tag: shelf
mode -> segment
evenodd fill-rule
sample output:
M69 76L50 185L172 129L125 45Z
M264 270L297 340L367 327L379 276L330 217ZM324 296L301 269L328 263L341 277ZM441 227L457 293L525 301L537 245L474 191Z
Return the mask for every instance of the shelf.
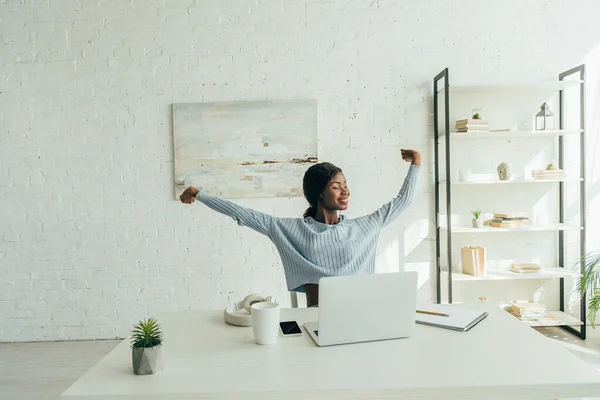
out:
M500 308L513 317L519 320L523 323L531 327L540 327L563 326L580 326L584 323L579 319L561 311L546 311L547 315L546 317L537 319L529 320L522 320L513 314L507 311L504 307L499 305ZM454 302L451 304L463 304L465 303L459 302Z
M518 232L541 231L555 231L571 229L577 229L582 230L580 226L569 224L552 224L548 226L529 226L510 228L498 228L489 226L485 226L481 228L463 227L457 227L455 226L451 228L452 233L487 233L510 232ZM440 227L441 231L448 231L447 227Z
M547 311L548 316L543 318L533 320L521 321L526 324L533 327L556 326L568 326L583 325L582 321L579 319L560 311ZM511 315L516 318L520 320L521 319L509 313Z
M478 93L494 94L499 93L524 92L550 92L557 91L569 88L576 87L585 81L580 80L570 80L566 81L552 81L533 83L519 84L521 83L505 84L479 85L450 85L449 88L450 93L463 93L467 94ZM445 91L443 86L439 91L441 93Z
M469 140L492 139L506 139L529 138L543 138L564 136L580 134L583 130L555 130L553 131L521 131L485 132L451 132L450 137L451 141L458 140ZM439 141L444 141L446 137L443 132L439 137Z
M434 147L436 180L435 184L436 248L436 263L440 266L442 252L448 251L447 265L451 267L456 255L456 240L480 238L486 234L502 233L516 235L515 239L538 232L548 232L538 239L557 235L562 239L562 231L570 230L585 243L585 216L582 199L586 198L586 187L581 175L574 173L538 175L523 173L513 174L513 180L499 181L494 167L478 174L454 175L444 167L451 167L451 160L480 157L471 164L477 164L491 156L511 153L516 146L529 147L531 157L539 153L538 146L553 145L543 151L561 156L568 149L572 158L578 152L580 165L584 167L584 149L569 142L581 142L586 132L581 123L584 119L585 104L581 94L585 92L586 81L582 80L586 68L583 64L551 77L531 82L524 81L515 75L513 82L489 81L485 76L478 82L464 81L458 84L449 77L450 69L446 68L434 76L433 113L437 137L430 133ZM489 220L482 228L472 228L471 218L464 216L459 218L448 211L465 208L468 204L454 206L454 202L464 198L450 195L458 191L477 192L479 202L489 199L496 202L497 193L482 194L500 189L516 197L521 189L537 197L548 190L555 190L571 184L579 187L579 202L573 202L573 208L578 209L583 222L569 219L567 223L541 223L549 220L536 219L537 224L528 223L521 226L502 228L490 226ZM580 272L548 267L531 274L514 273L501 262L486 264L503 269L489 269L484 276L471 276L453 272L451 281L447 270L435 282L439 300L453 298L453 285L458 285L470 297L474 294L469 291L477 286L508 290L517 283L524 287L555 282L550 279L577 278ZM582 307L580 319L558 311L548 311L549 316L535 321L522 321L531 326L561 326L585 340L586 307ZM565 123L552 126L553 130L535 131L534 115L517 117L524 107L533 110L544 101L555 103L555 99L561 101L555 121ZM496 110L499 118L486 118L490 123L489 130L471 130L457 133L456 119L468 118L471 105ZM572 246L573 256L578 249L565 239L557 242L541 243L530 250L539 255L556 248L562 256ZM558 214L566 205L564 196L559 196L556 206L547 204L548 212L555 207ZM475 153L463 154L466 147L483 146L487 148ZM561 305L569 294L560 287ZM575 112L567 117L564 109L570 109L573 102ZM503 238L489 237L501 246ZM580 331L567 327L583 325ZM517 114L510 117L510 106ZM532 120L528 123L519 123L521 119ZM444 214L442 210L444 200L447 206ZM509 246L521 246L516 241ZM506 298L499 293L493 297ZM564 97L565 92L574 95ZM454 102L461 103L456 108ZM577 124L576 113L580 117ZM553 222L559 219L548 218ZM524 246L530 243L521 241ZM524 285L529 282L536 285ZM492 185L499 185L495 190ZM446 297L442 292L447 290Z
M502 181L498 180L482 181L465 181L451 182L451 185L469 185L500 184L505 185L505 184L542 183L548 183L565 182L567 179L514 179ZM446 184L445 180L439 182L439 184Z
M553 279L563 277L577 277L581 274L577 272L570 271L563 268L555 267L545 267L540 272L532 273L525 273L521 274L510 271L510 270L489 269L484 276L474 276L452 271L452 277L453 281L465 281L469 282L474 281L514 280L541 279ZM448 271L442 271L441 274L447 280Z

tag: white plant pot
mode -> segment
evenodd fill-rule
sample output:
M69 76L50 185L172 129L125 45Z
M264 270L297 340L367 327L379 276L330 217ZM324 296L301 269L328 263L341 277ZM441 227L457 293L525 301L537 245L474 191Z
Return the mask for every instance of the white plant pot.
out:
M164 368L164 362L162 344L151 348L132 348L132 364L134 372L137 375L156 374Z
M482 228L483 226L483 219L481 218L476 218L478 219L473 218L472 220L473 228Z

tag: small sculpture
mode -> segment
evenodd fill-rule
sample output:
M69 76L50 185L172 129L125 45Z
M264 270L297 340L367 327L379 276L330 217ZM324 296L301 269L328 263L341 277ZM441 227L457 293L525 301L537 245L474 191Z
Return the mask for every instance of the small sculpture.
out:
M511 169L510 165L504 162L500 163L497 168L498 175L500 180L508 180L510 179L512 175L511 173Z

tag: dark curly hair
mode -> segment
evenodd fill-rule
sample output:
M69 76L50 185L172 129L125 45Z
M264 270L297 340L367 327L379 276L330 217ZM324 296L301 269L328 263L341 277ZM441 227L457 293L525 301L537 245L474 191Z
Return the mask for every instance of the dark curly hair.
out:
M305 172L303 180L303 187L304 195L310 206L304 213L304 218L316 216L317 206L319 202L321 194L323 193L327 185L335 175L343 171L339 167L327 162L322 162L312 166Z

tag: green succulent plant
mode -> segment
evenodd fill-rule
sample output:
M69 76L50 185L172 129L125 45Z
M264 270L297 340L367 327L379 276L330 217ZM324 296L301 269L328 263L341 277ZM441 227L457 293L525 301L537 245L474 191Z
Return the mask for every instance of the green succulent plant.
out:
M474 210L473 212L472 210L472 215L473 215L475 219L479 219L479 218L481 215L481 210Z
M151 348L160 345L163 339L163 335L159 324L155 318L151 317L145 320L139 321L134 327L134 329L131 333L131 348Z

